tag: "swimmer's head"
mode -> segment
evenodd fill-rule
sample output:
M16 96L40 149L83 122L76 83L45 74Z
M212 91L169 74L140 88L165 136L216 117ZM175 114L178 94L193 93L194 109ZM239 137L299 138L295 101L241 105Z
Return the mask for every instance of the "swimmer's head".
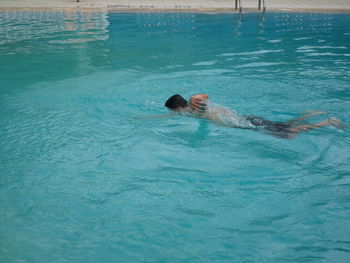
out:
M180 110L186 108L188 106L188 102L180 95L178 94L176 94L172 96L165 102L165 106L171 110L176 111L176 110Z

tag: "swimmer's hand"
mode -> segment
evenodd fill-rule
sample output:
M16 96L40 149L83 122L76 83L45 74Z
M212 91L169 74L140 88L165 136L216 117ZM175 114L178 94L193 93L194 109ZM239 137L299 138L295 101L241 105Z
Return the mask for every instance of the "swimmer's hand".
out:
M209 98L210 97L206 94L195 94L197 95L193 95L190 99L190 106L193 112L198 114L202 114L205 112L207 105L207 101Z

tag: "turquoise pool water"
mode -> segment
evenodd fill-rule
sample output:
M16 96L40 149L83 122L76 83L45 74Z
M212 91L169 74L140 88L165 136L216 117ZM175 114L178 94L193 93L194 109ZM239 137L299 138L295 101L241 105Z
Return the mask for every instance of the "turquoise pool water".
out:
M219 14L215 15L184 13L161 14L143 13L136 14L37 12L0 12L0 262L85 262L190 262L350 262L350 146L349 131L328 127L302 134L292 140L280 139L260 133L217 126L204 120L175 116L168 118L144 120L150 115L166 113L163 103L171 94L179 93L186 97L196 93L208 93L213 102L229 107L241 114L253 114L273 120L287 120L309 110L324 110L327 114L311 119L316 122L328 117L336 117L349 124L350 72L350 15L324 14Z

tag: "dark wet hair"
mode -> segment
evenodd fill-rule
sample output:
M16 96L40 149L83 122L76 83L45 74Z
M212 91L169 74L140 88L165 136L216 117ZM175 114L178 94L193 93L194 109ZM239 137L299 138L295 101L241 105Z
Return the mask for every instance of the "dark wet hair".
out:
M185 107L189 104L188 103L181 95L177 94L176 94L172 96L165 102L165 106L170 109L176 109L180 107L181 108Z

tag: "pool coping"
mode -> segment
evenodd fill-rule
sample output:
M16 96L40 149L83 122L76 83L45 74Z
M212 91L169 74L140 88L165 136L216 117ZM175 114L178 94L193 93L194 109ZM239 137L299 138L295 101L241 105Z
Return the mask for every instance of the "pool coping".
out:
M92 8L68 7L0 7L0 12L21 11L50 11L75 12L79 11L88 12L99 12L122 13L202 13L209 14L230 13L235 13L240 14L239 10L235 10L234 8L155 8L151 7L139 8L117 7L109 6L106 8L96 7ZM308 13L313 13L336 14L350 14L350 9L324 9L292 8L268 8L264 12L255 8L243 8L241 13Z

